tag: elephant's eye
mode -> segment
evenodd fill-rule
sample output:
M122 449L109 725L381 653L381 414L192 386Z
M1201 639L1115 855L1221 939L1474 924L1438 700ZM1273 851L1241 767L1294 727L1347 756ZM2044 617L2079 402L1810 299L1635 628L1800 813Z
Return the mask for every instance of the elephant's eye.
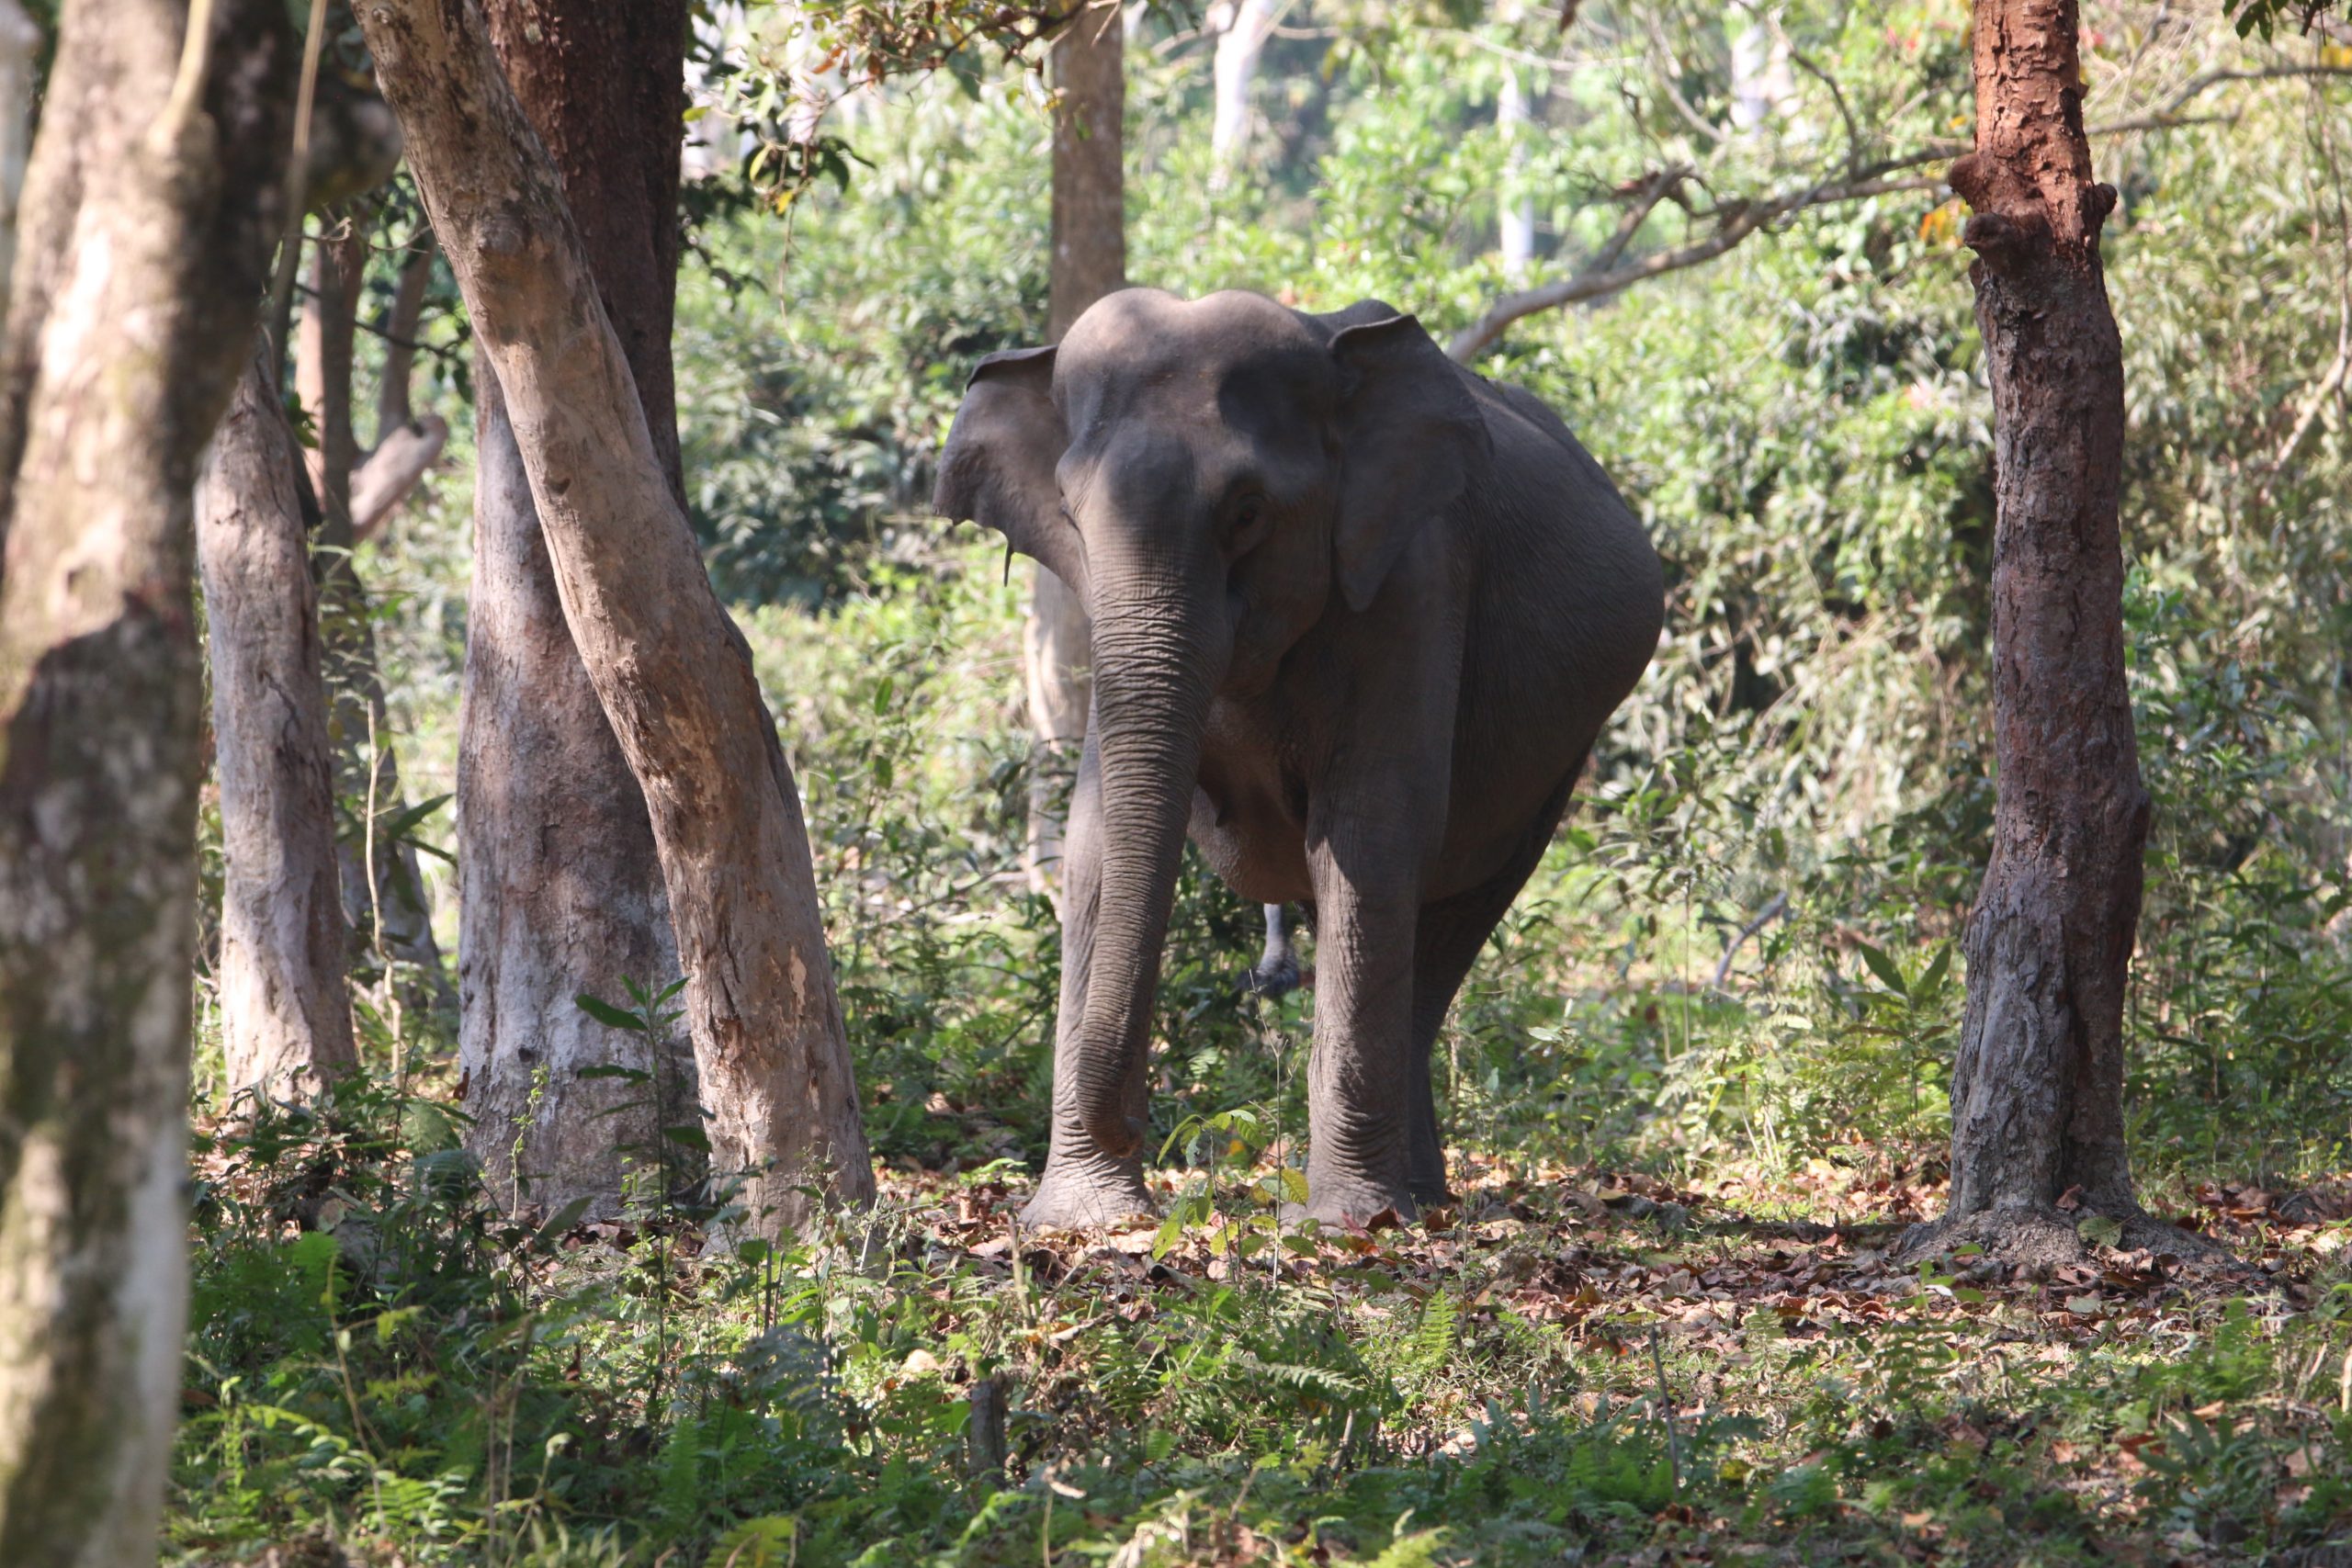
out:
M1227 533L1229 556L1236 558L1246 553L1261 542L1269 529L1268 514L1264 497L1252 493L1242 498L1232 508Z

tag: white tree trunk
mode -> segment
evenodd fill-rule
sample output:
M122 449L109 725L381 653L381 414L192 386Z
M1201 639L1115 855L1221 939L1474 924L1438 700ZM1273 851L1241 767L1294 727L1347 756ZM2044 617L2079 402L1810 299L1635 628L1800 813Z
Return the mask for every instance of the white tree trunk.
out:
M1220 0L1211 7L1207 22L1218 33L1214 60L1214 95L1212 144L1216 183L1222 185L1246 156L1251 123L1251 89L1265 44L1276 19L1272 0Z
M52 1568L132 1568L153 1562L179 1397L186 1299L186 1134L201 684L193 600L192 493L198 457L251 348L288 143L292 54L276 0L215 0L209 73L180 74L188 13L185 0L67 0L41 131L28 169L21 251L0 385L0 473L7 525L0 599L0 1563Z
M671 903L718 1176L741 1179L749 1224L769 1235L808 1217L805 1185L863 1201L875 1190L797 791L742 638L716 597L640 405L630 367L605 310L551 165L501 72L474 0L372 0L357 11L384 91L406 130L412 168L505 401L574 644L646 797Z
M210 653L215 743L225 861L219 979L229 1091L303 1097L356 1062L345 968L344 922L334 838L334 777L316 599L300 497L297 453L263 364L250 364L210 447L197 502L197 538Z
M1506 189L1499 203L1499 250L1506 277L1514 284L1523 283L1532 270L1535 247L1535 208L1532 194ZM1498 102L1498 123L1507 145L1507 185L1515 184L1529 162L1532 130L1530 107L1521 66L1507 64Z
M1795 95L1795 83L1787 44L1777 26L1760 17L1752 17L1733 37L1731 53L1731 111L1734 127L1744 133L1756 131L1781 111L1781 106Z

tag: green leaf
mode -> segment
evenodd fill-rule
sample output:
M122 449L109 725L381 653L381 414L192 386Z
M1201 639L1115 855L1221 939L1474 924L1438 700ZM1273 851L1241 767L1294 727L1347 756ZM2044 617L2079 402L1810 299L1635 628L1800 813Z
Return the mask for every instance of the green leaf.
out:
M2119 1220L2109 1215L2094 1214L2083 1219L2076 1227L2079 1237L2098 1246L2113 1247L2119 1245L2122 1235L2122 1225Z
M426 818L453 798L449 794L445 794L409 807L379 824L378 836L379 840L398 841L405 839Z
M582 992L575 996L575 1004L591 1017L611 1027L639 1032L647 1032L645 1021L639 1016Z
M580 1080L619 1078L636 1084L650 1083L654 1076L648 1071L615 1064L605 1064L580 1069L574 1076Z
M1924 1005L1931 1002L1939 997L1949 973L1953 948L1953 943L1946 942L1920 977L1915 988L1914 999Z
M532 1246L536 1248L548 1246L577 1224L592 1204L592 1197L583 1195L566 1204L538 1228L532 1239Z
M673 1143L706 1153L710 1151L711 1145L707 1135L701 1127L692 1124L680 1124L662 1129L662 1135Z
M1899 968L1884 952L1868 942L1858 940L1856 945L1863 963L1884 986L1897 996L1907 998L1910 992Z

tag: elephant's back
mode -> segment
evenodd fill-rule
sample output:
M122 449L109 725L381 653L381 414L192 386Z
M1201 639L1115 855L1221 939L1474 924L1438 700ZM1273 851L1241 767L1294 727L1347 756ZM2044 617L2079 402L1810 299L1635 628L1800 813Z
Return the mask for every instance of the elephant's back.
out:
M1655 651L1663 618L1663 571L1646 531L1604 469L1550 407L1523 388L1488 381L1465 370L1495 442L1491 490L1476 511L1484 520L1476 545L1480 619L1544 654L1551 667L1574 680L1605 715L1637 682Z

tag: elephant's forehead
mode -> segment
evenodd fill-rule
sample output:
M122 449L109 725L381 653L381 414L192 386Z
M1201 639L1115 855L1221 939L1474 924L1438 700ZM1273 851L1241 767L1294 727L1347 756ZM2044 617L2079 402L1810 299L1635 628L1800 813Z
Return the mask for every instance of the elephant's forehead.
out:
M1213 402L1225 380L1238 368L1314 356L1317 341L1295 314L1270 299L1244 291L1225 291L1191 302L1157 289L1133 288L1108 295L1085 312L1066 334L1059 352L1057 378L1074 393L1085 388L1096 397L1119 400L1144 396Z

